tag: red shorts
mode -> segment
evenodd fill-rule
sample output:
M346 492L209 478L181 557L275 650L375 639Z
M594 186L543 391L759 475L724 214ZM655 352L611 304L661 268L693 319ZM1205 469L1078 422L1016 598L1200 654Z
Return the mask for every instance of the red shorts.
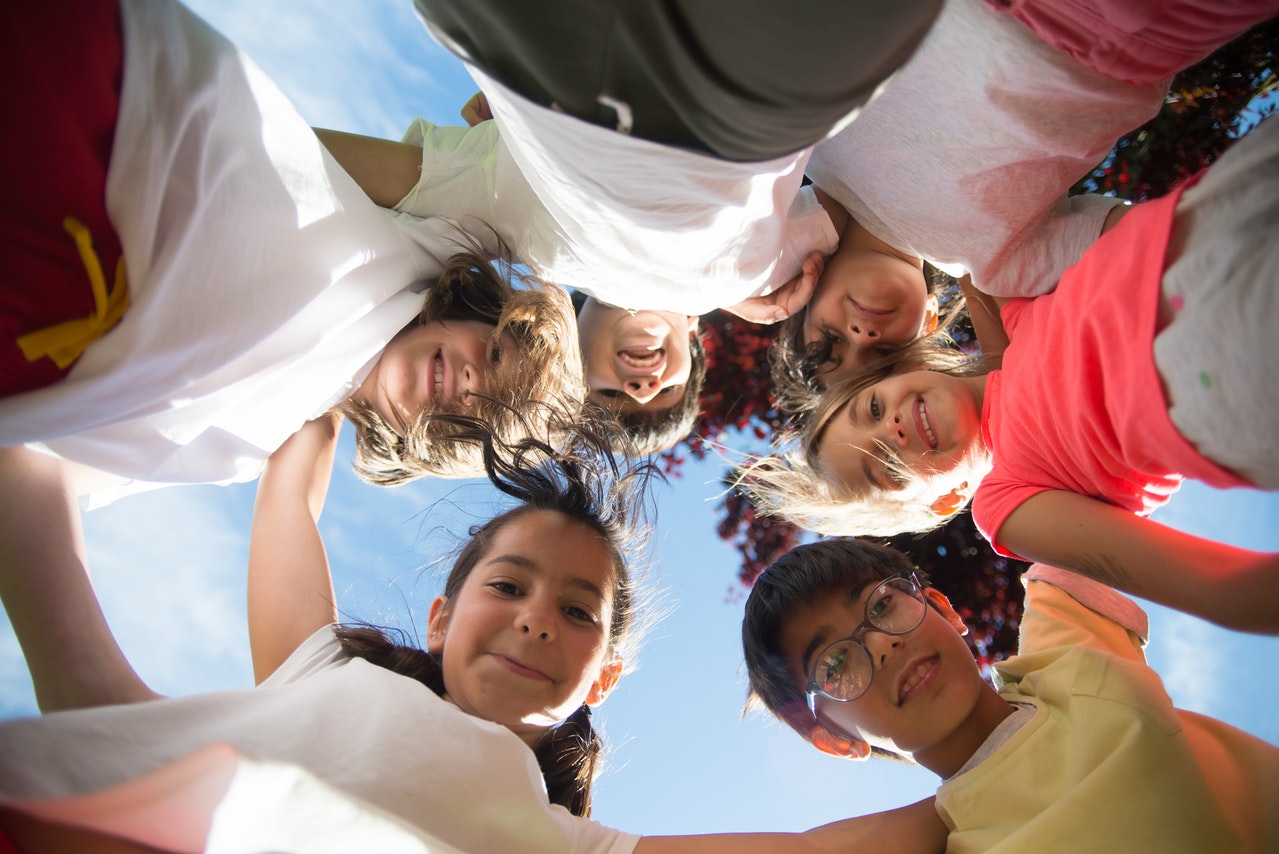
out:
M105 187L119 103L123 55L119 11L116 0L39 0L39 2L0 2L0 116L0 162L5 163L5 180L0 182L0 366L0 396L48 385L67 373L46 356L29 362L14 340L20 335L94 313L95 303L85 265L63 222L70 215L87 226L110 288L122 249L106 212Z

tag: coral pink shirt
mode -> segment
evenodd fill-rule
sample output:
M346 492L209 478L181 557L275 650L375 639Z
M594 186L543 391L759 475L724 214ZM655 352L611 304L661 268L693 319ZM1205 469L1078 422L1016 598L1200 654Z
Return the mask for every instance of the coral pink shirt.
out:
M1179 434L1170 419L1153 354L1164 261L1178 197L1188 184L1166 197L1134 207L1115 228L1103 235L1063 277L1056 291L1038 298L1010 300L1000 312L1011 342L1004 355L1002 369L989 374L983 404L983 434L994 458L994 468L983 480L974 497L973 514L977 526L1001 554L1012 555L997 542L998 530L1015 508L1041 491L1062 490L1092 496L1145 516L1164 503L1187 476L1217 487L1247 486L1244 481L1205 458Z

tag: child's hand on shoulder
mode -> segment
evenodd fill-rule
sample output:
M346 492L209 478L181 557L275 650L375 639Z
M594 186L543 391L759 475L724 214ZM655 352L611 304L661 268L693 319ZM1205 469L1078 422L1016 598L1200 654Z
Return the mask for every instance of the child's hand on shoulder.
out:
M824 270L825 260L821 253L814 250L803 263L801 273L769 294L748 298L734 305L726 306L725 310L741 318L755 323L770 324L785 320L805 307L808 303Z

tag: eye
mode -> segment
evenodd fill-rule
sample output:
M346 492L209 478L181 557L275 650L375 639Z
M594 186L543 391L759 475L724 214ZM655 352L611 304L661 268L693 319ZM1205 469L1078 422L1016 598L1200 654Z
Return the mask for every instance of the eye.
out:
M488 587L503 595L510 596L519 596L523 592L519 586L512 582L504 580L496 580L489 583Z
M886 357L898 351L897 348L886 346L878 346L873 349L873 353L879 357Z
M904 463L892 453L886 451L881 463L885 477L893 489L899 489L906 485L908 481Z
M876 395L872 393L870 396L868 407L870 414L875 421L882 419L882 407Z
M500 364L502 357L502 349L500 344L494 343L490 349L489 357L492 365L496 366Z
M822 659L819 669L819 675L823 684L828 686L840 680L847 663L848 650L846 646L841 645Z
M592 625L596 624L598 620L595 614L589 610L581 606L575 605L568 605L563 608L563 612L573 620Z
M683 384L676 384L659 389L658 397L669 397L675 395L682 394L684 388Z
M623 396L625 392L615 389L600 389L593 392L607 399L616 399Z
M881 595L876 599L868 604L867 611L868 617L873 623L891 612L893 607L894 594L890 592Z

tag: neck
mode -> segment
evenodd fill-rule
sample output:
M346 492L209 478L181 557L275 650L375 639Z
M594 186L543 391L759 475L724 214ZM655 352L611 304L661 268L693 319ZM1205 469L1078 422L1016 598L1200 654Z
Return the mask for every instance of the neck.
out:
M1014 711L1014 707L997 694L990 686L983 683L978 701L962 724L942 743L913 754L914 760L944 779L954 775L980 748L997 726Z

